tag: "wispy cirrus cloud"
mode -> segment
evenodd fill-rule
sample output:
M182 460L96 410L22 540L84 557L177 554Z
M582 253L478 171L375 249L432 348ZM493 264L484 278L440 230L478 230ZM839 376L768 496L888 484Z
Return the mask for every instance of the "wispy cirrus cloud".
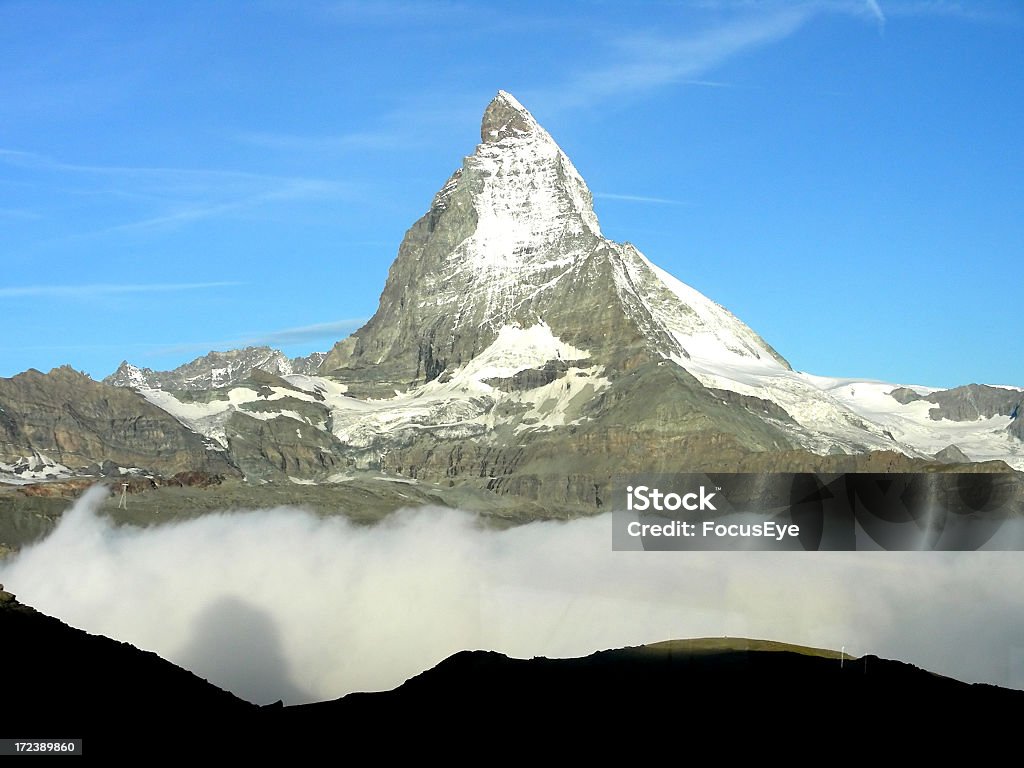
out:
M206 168L181 168L175 167L110 165L66 162L40 153L9 148L0 148L0 161L10 166L47 171L100 175L137 179L164 186L191 185L204 186L211 183L276 182L296 180L292 177L227 169Z
M784 39L800 28L816 12L812 6L798 6L774 8L768 13L746 14L695 34L669 35L663 32L633 33L612 38L602 64L592 68L579 70L556 88L561 106L589 106L615 97L633 95L673 84L686 84L726 88L731 84L702 77L729 59L749 50Z
M682 206L691 205L688 201L682 200L640 195L609 193L605 193L593 193L594 198L640 203Z
M331 183L314 180L294 180L286 180L279 188L223 202L203 202L182 204L165 213L105 228L93 234L101 234L113 232L164 228L204 219L241 212L263 206L274 202L294 200L308 200L318 198L328 198L335 195L336 189Z
M252 336L245 340L247 344L289 345L327 338L337 338L339 334L347 335L367 322L367 318L354 318L303 326L268 332Z
M976 3L963 3L952 0L909 0L886 2L884 10L879 0L705 0L691 4L691 9L709 11L717 21L699 31L674 34L663 29L608 35L600 48L600 64L581 67L553 87L546 87L526 94L532 102L545 101L559 108L587 107L616 98L634 96L668 86L737 87L734 83L708 78L708 74L729 60L759 48L778 43L798 32L811 19L824 15L842 15L877 24L883 31L890 17L954 17L975 21L1005 21L1020 15L999 14Z
M0 164L35 174L36 185L52 184L51 178L85 180L76 185L74 193L132 199L149 209L148 213L87 233L91 235L122 231L180 226L198 220L233 214L277 202L353 196L357 191L353 184L312 177L288 176L224 169L183 168L148 166L103 165L65 162L42 154L0 147Z
M865 0L868 12L873 16L878 23L880 28L884 29L886 22L886 17L881 8L878 0Z
M400 131L388 129L377 131L363 131L322 135L263 132L243 133L238 136L238 140L252 145L274 150L310 152L315 153L338 151L352 151L370 149L392 149L398 146L409 146L410 131L406 130Z
M883 9L883 0L691 0L690 5L695 9L715 12L768 13L784 9L801 9L812 14L823 13L842 14L883 23L894 17L949 17L982 22L1012 22L1021 20L1015 3L1000 4L975 0L885 0Z
M219 340L189 342L164 346L149 351L148 355L173 355L229 349L251 346L266 346L285 347L321 340L336 341L348 335L366 323L367 318L355 318L255 333Z
M244 283L228 281L216 282L170 283L106 284L58 285L39 285L0 287L0 298L89 298L107 295L182 292L240 286Z

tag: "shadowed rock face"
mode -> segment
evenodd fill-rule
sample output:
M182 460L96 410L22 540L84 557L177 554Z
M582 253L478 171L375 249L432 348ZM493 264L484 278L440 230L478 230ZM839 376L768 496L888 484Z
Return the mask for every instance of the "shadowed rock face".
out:
M231 456L247 477L271 480L286 480L289 476L298 478L323 479L348 467L344 448L332 434L303 422L282 416L265 420L257 419L236 411L229 419L226 430Z
M189 430L167 413L132 391L99 383L65 366L45 374L32 370L9 379L0 379L0 457L7 459L40 453L72 469L108 461L127 467L139 467L169 475L185 470L197 470L213 474L237 475L238 471L221 452L210 450L202 437Z

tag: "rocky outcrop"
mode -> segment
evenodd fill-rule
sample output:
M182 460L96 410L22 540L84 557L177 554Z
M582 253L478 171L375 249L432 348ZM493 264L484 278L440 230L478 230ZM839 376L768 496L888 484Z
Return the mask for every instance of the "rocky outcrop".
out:
M292 358L291 363L292 373L299 374L313 375L317 374L328 353L320 352L314 352L309 355Z
M905 404L919 399L938 405L929 410L929 417L934 420L948 419L955 421L969 421L996 416L1009 416L1018 408L1024 405L1024 390L973 384L937 391L922 395L907 388L897 388L889 394L899 402Z
M950 445L935 454L935 459L943 463L968 463L972 460L956 445Z
M234 461L248 478L266 480L286 480L290 478L313 480L323 480L349 466L344 447L331 433L292 418L280 415L267 419L258 419L236 411L228 420L226 430L229 451Z
M889 395L898 402L904 405L919 400L924 399L924 396L912 389L907 387L898 387L889 392Z
M86 468L105 462L127 468L137 467L167 475L186 470L197 470L215 474L237 475L237 470L222 452L211 449L203 438L185 427L167 413L130 390L97 382L65 366L45 374L32 370L8 379L0 379L0 460L8 461L27 455L42 454L70 469Z

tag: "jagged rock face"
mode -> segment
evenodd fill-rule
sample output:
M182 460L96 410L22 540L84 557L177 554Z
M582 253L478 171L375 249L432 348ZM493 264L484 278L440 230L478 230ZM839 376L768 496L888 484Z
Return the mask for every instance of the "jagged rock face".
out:
M482 142L439 191L427 212L407 233L388 277L378 311L368 324L333 349L321 367L322 373L344 369L344 379L361 370L388 387L424 383L463 365L491 344L502 326L529 327L544 321L560 340L589 352L593 360L624 370L664 356L687 356L686 339L712 337L738 356L773 359L778 365L789 367L763 340L724 309L655 268L634 247L611 242L602 236L586 184L562 150L511 95L501 92L486 109L481 130Z
M166 474L187 470L199 470L215 474L239 474L221 452L212 450L203 438L185 427L164 411L150 404L134 392L100 383L65 367L56 369L47 374L32 370L9 379L0 379L0 457L5 460L33 454L42 454L72 469L108 462L127 467L138 467Z
M291 373L298 374L314 375L318 372L323 362L327 356L327 353L319 352L314 352L309 355L297 357L291 359Z
M933 420L971 421L1007 415L1011 419L1006 427L1007 433L1024 441L1024 390L975 384L922 394L905 387L895 389L889 394L901 404L917 401L926 401L937 405L929 410L929 417Z
M138 389L146 388L179 391L196 391L236 385L246 379L255 371L263 371L276 375L285 375L295 373L315 373L324 359L323 353L314 353L307 357L291 360L280 351L265 346L222 352L211 352L171 371L155 371L151 369L137 367L123 360L116 372L102 381L107 384Z
M955 421L968 421L1013 413L1015 408L1024 404L1024 391L1015 389L975 384L971 384L947 390L942 390L923 395L906 388L898 388L889 394L903 404L918 400L924 400L935 404L939 407L930 409L929 414L933 420L949 419Z
M335 437L328 432L288 417L280 416L265 420L256 419L239 412L231 414L226 426L228 446L233 459L248 478L264 480L286 480L290 478L309 480L323 480L347 467L344 450Z

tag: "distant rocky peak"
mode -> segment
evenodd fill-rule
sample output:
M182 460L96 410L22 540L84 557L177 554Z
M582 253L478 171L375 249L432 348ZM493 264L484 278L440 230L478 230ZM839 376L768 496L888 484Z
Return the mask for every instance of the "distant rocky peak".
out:
M323 353L314 353L304 358L296 358L294 362L280 351L266 346L259 346L223 351L214 351L170 371L157 371L147 368L141 368L125 361L121 363L116 372L103 381L108 384L136 389L159 389L181 391L210 389L233 386L244 380L257 370L277 375L288 375L294 373L314 373L323 359Z
M104 383L110 384L114 386L120 386L132 388L143 388L148 386L148 378L156 372L146 368L141 368L130 363L126 360L123 360L115 372L105 379Z
M540 128L537 122L527 110L510 94L500 89L498 93L485 110L481 127L481 140L485 143L497 143L509 137L522 137L533 133Z

